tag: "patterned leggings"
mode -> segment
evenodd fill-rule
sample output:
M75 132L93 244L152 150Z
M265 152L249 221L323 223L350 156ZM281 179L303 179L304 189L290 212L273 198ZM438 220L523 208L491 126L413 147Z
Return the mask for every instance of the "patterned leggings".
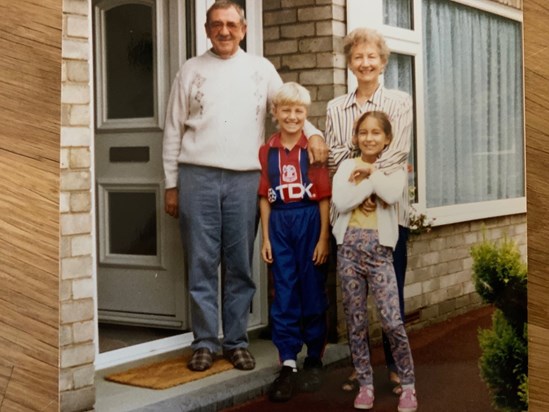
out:
M383 330L389 339L398 374L402 384L415 384L415 379L413 361L405 328L400 316L399 301L396 279L392 262L392 252L390 248L380 245L377 230L362 229L349 227L346 232L343 243L338 247L337 260L337 272L341 282L343 297L343 302L347 325L352 359L361 385L373 385L373 376L368 341L368 324L367 301L368 289L370 286Z

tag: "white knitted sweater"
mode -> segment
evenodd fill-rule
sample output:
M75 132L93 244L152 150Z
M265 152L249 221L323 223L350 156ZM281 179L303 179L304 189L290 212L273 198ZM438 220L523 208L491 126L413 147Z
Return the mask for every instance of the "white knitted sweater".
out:
M264 142L265 122L270 100L282 85L282 81L274 66L265 58L249 54L240 49L231 58L223 59L209 51L184 63L177 74L173 84L167 109L163 145L163 157L166 188L177 187L178 163L213 167L239 171L260 170L258 156L259 147ZM308 137L321 132L309 125L305 132Z

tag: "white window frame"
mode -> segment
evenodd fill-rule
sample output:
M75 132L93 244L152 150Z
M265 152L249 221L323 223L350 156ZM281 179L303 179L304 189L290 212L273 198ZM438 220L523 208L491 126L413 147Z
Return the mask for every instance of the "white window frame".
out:
M415 71L415 93L414 100L416 119L416 162L418 203L413 206L421 213L426 213L429 218L434 219L435 226L508 215L526 213L526 197L515 198L430 208L426 208L426 168L425 139L425 112L423 70L422 0L413 0L413 12L414 30L408 30L383 24L383 0L347 0L347 32L359 27L369 27L378 31L384 36L391 51L414 57ZM520 10L488 0L449 0L458 3L523 23L523 14ZM356 89L356 80L353 75L348 75L348 90ZM523 148L525 144L525 131L523 125ZM525 170L523 172L525 180Z
M165 115L167 96L169 89L169 50L165 50L168 33L168 8L165 0L104 0L99 2L94 6L95 28L95 57L97 90L95 110L96 114L97 130L161 128ZM154 86L153 94L154 100L154 113L153 117L139 118L109 119L107 113L107 86L106 59L103 52L106 50L105 21L106 12L116 7L128 4L141 4L153 7L153 32L156 33L154 44L154 52L156 59L155 73L153 78Z

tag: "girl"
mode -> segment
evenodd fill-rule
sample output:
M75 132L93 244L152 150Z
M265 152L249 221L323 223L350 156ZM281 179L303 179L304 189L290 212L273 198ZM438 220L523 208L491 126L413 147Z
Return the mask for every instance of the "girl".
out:
M413 361L407 336L400 313L398 291L392 260L392 252L398 240L398 222L397 203L401 197L406 180L406 173L403 167L387 175L376 169L375 162L392 138L391 124L386 114L377 110L363 113L357 120L353 133L353 144L357 145L361 153L359 157L343 160L333 179L333 204L339 214L332 230L338 245L337 260L337 271L341 281L344 307L353 362L361 388L354 402L356 409L372 409L374 399L373 376L367 337L368 333L367 294L371 288L384 332L388 336L402 387L398 408L398 412L415 412L417 407ZM376 208L370 212L365 212L361 205L369 196L375 202Z

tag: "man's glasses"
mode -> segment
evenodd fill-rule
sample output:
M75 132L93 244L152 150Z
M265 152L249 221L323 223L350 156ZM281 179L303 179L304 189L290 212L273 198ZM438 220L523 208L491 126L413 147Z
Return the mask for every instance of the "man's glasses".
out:
M212 31L221 31L225 26L230 32L238 30L241 26L241 24L240 23L232 22L225 23L218 21L214 21L209 23L209 26Z

